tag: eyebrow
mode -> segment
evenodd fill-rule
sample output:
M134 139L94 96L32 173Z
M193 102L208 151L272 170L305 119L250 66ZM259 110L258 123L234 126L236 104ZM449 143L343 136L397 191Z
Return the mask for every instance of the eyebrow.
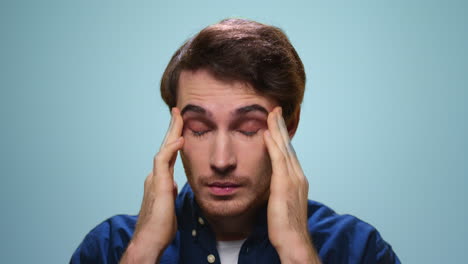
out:
M208 112L205 109L199 106L191 104L187 104L182 110L181 113L182 117L186 112L193 112L201 114L205 114Z
M234 115L244 115L250 112L254 112L257 111L262 113L266 115L268 115L268 111L262 106L258 104L253 104L247 106L241 107L235 110L233 114ZM181 113L182 117L186 112L192 112L200 114L207 115L211 116L211 113L210 113L202 107L195 105L191 104L187 104L182 110Z
M246 114L250 112L258 111L264 113L262 114L268 115L268 111L263 107L257 104L252 104L254 105L250 105L239 108L235 110L235 114L237 115L241 115Z

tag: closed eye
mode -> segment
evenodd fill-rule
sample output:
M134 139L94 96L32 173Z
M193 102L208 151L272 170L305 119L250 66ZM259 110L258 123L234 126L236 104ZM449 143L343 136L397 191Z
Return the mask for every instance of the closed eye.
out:
M212 130L210 126L208 126L205 122L198 120L191 120L186 122L186 128L192 133L190 134L196 137L200 137L204 135Z
M204 135L210 131L211 130L207 130L199 131L190 129L191 132L193 136L200 137Z
M248 119L246 120L239 123L241 124L238 124L236 131L240 132L241 134L246 136L251 137L257 134L257 133L260 129L264 128L265 124L264 125L265 122L260 121L256 119Z
M250 137L251 137L257 134L258 130L261 130L259 129L254 131L248 131L238 130L238 132L239 132L243 135Z

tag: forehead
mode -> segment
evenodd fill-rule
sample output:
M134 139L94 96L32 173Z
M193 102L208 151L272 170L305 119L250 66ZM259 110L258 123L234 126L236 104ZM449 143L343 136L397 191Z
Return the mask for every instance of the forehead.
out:
M200 106L211 112L230 111L245 105L258 104L262 106L270 112L278 104L273 100L257 93L249 84L235 81L231 82L222 81L217 79L207 70L198 70L196 71L182 71L179 78L177 97L177 107L180 109L189 104Z

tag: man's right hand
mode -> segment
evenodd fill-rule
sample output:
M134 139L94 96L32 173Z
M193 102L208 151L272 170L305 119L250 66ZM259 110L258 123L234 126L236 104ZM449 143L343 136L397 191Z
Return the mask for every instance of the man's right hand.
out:
M144 186L144 195L138 219L133 237L120 263L156 263L165 249L173 239L177 230L177 225L175 211L175 198L177 194L177 186L174 180L174 165L177 155L177 151L181 149L184 143L183 137L181 136L183 127L183 120L178 109L174 107L171 112L172 116L171 123L158 153L154 158L153 171L147 176Z

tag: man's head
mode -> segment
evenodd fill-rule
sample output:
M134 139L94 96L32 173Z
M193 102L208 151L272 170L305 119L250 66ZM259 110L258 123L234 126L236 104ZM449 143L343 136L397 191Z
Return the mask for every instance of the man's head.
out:
M262 135L267 128L266 122L268 114L275 106L281 106L292 138L298 125L300 109L305 87L305 75L302 63L296 52L284 33L278 28L243 19L228 19L206 28L185 43L175 53L166 69L161 82L161 95L170 108L177 107L181 110L184 121L183 134L185 141L181 154L188 180L194 192L197 201L205 213L211 216L237 216L256 209L268 200L271 171L271 164Z
M215 78L225 81L236 81L249 83L258 93L277 101L283 110L284 117L287 122L299 111L303 98L306 78L303 65L297 53L282 30L276 27L242 19L227 19L216 24L209 26L187 41L175 52L164 72L161 82L161 96L170 109L176 105L180 73L184 70L192 70L205 69L211 72Z

